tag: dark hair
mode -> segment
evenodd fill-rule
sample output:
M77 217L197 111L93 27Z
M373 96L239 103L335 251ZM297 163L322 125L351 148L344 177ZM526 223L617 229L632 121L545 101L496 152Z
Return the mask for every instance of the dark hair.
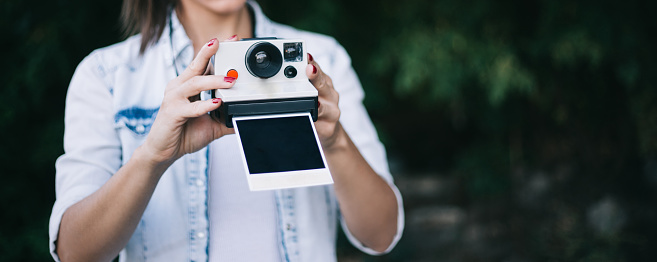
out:
M141 37L140 54L143 54L146 49L160 38L166 26L169 8L173 8L177 1L178 0L124 0L121 12L121 22L126 37L139 33L141 33Z

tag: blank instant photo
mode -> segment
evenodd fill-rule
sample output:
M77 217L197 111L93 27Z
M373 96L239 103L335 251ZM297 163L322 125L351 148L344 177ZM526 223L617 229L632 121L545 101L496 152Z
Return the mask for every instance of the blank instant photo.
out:
M233 125L237 134L248 183L251 191L279 189L330 184L333 183L310 113L293 113L272 115L233 117Z

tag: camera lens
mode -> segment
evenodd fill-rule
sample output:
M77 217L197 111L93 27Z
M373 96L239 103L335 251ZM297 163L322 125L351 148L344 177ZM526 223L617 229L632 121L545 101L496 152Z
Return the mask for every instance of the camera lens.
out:
M269 66L271 60L265 51L260 51L255 55L256 61L256 65L260 68L265 68L268 66Z
M280 50L272 44L268 42L258 42L250 47L246 54L246 66L249 72L253 75L260 78L269 78L277 74L280 70L282 66L282 56Z
M295 67L291 66L287 66L284 70L284 73L287 78L293 78L297 75L297 71Z

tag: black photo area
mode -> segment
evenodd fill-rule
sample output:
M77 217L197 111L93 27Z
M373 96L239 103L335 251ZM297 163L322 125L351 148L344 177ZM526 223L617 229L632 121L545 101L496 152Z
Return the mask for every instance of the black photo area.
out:
M236 120L237 129L238 129L247 164L250 174L255 174L301 170L317 169L325 167L319 150L318 144L315 138L310 119L307 115L290 117L260 119Z

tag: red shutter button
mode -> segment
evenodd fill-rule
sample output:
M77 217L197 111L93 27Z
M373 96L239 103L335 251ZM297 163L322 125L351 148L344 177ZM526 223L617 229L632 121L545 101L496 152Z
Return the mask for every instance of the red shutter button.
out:
M238 72L234 69L230 69L226 74L226 76L235 78L236 80L238 77Z

